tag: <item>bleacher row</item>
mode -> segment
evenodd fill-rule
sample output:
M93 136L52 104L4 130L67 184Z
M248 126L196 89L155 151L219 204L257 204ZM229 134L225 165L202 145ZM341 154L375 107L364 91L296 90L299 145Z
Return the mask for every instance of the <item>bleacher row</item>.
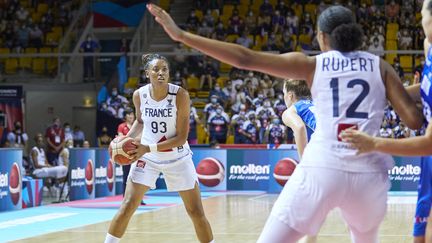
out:
M31 70L35 74L43 74L47 72L52 73L56 71L58 64L58 58L52 57L48 58L36 57L21 57L17 58L8 58L6 59L0 58L0 63L4 64L4 72L7 74L13 74L17 73L18 69ZM43 47L39 49L30 47L31 48L25 48L24 52L25 54L46 53L58 53L58 48ZM0 54L9 54L11 51L7 48L0 48Z

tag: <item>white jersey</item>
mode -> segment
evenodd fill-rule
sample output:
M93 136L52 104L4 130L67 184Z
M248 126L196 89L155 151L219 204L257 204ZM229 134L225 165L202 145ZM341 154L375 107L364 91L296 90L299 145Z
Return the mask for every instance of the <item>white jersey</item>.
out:
M44 149L42 148L41 147L40 149L36 146L32 148L32 153L33 151L37 153L37 161L33 161L34 165L38 164L36 165L41 166L45 166L46 158Z
M356 150L338 139L339 133L348 127L355 126L360 130L374 136L379 135L380 128L387 103L385 87L381 75L379 57L369 53L360 51L345 53L341 53L337 51L330 51L316 56L316 63L315 74L311 89L312 96L315 106L316 129L304 152L302 163L303 166L325 167L354 172L381 172L387 170L393 163L392 157L381 153L368 153L357 156Z
M141 144L146 144L146 145L159 143L176 136L177 107L176 102L176 96L180 86L169 84L167 97L160 101L156 101L151 98L150 91L151 84L147 84L139 89L140 103L141 101L140 110L142 114L141 118L143 121L143 130L141 140ZM192 155L187 140L184 145L162 152L151 152L144 155L144 160L158 164L169 164Z

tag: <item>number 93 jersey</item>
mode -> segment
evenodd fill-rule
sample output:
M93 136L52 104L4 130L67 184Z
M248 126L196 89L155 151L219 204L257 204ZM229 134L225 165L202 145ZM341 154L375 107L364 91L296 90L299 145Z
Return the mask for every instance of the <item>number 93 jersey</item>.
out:
M329 51L316 56L316 65L314 78L311 89L312 98L315 106L316 129L304 153L302 164L306 165L325 167L354 172L381 172L387 170L393 163L392 157L381 153L369 153L356 155L357 151L347 143L341 141L339 134L344 130L351 127L362 131L374 136L378 136L384 113L384 109L387 103L385 87L380 70L380 58L367 52L359 51L344 53L336 51Z
M159 143L176 136L177 107L176 102L177 93L180 87L172 84L168 84L168 93L166 97L159 101L155 101L150 95L151 84L149 84L139 88L141 117L143 121L143 130L141 139L141 143L146 145ZM191 152L187 140L184 145L174 148L168 150L148 153L144 155L144 160L158 164L169 164L186 158L191 156Z

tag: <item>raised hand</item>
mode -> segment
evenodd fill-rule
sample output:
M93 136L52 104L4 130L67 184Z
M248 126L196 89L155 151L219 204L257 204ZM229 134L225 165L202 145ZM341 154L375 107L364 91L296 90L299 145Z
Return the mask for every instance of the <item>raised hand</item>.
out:
M358 152L357 154L365 153L373 151L375 148L375 138L357 130L351 129L347 129L343 131L339 135L342 140L343 141L352 144L357 150L358 148Z
M181 41L184 31L179 28L169 14L164 10L158 6L154 4L147 4L147 8L152 15L154 16L156 21L163 27L165 31L170 37L172 39L176 41Z

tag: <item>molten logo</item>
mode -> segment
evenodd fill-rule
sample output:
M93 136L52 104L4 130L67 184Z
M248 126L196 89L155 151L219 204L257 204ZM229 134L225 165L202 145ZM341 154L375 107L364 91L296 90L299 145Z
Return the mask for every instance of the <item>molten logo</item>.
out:
M84 179L85 177L85 170L79 167L75 169L72 169L71 172L71 179L73 180Z
M420 175L421 170L420 166L414 166L411 164L406 164L408 165L400 166L394 166L389 172L390 175Z
M0 174L0 187L8 187L9 183L8 182L8 173L4 174Z
M242 165L244 166L238 165L234 165L230 167L230 173L233 174L241 174L245 175L250 174L260 174L258 175L265 174L270 174L270 165L261 165L249 164L247 165Z

